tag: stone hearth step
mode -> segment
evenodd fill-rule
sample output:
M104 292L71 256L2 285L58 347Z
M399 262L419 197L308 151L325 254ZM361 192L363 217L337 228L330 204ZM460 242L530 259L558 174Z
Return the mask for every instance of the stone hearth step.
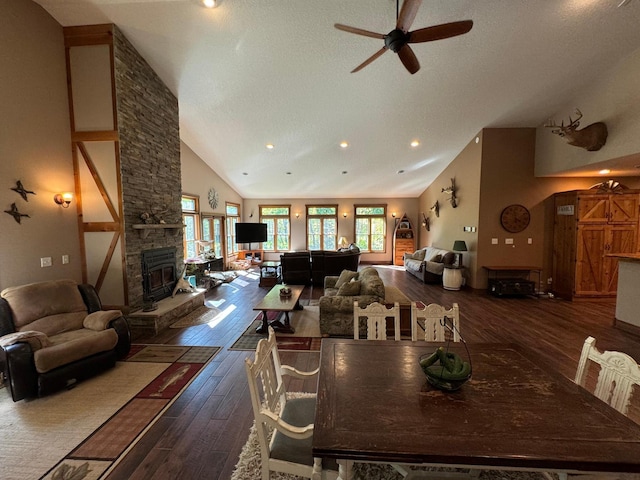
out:
M179 293L174 297L169 297L157 302L158 308L150 312L146 312L141 309L130 313L126 316L130 326L132 337L134 340L143 336L156 335L168 327L180 318L188 314L199 307L204 305L205 291L203 288L194 293Z

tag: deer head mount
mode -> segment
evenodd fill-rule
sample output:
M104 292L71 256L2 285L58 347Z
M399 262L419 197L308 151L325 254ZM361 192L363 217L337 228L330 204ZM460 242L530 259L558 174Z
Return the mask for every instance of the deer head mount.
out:
M436 217L439 217L439 203L437 199L436 201L432 207L429 209L435 213Z
M456 191L457 189L455 185L455 178L451 178L451 186L443 188L442 189L442 193L445 193L450 195L450 202L453 208L457 208L457 204Z
M422 212L423 220L422 224L428 232L429 230L430 232L430 217L428 217L423 213Z
M578 117L574 120L569 116L569 123L566 127L563 120L560 127L551 120L544 127L554 128L553 133L565 138L568 144L584 148L589 151L597 151L605 145L608 134L607 125L602 122L597 122L589 125L581 130L577 130L582 114L578 108L575 112Z

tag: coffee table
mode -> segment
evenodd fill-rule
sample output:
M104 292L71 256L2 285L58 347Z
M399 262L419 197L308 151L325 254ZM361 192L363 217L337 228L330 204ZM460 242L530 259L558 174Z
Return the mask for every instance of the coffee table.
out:
M277 332L284 333L295 333L294 329L290 324L289 312L296 310L302 310L303 308L299 303L299 298L305 286L298 285L288 286L292 294L285 296L280 295L280 291L283 285L275 285L266 295L261 302L254 306L253 310L262 311L263 315L262 324L256 330L257 333L267 335L269 325ZM267 312L270 311L284 312L285 316L285 322L283 323L279 320L268 321Z

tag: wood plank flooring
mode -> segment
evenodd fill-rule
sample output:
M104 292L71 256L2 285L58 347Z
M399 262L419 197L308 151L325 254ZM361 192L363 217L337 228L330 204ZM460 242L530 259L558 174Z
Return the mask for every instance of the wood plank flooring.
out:
M264 296L268 289L258 287L258 276L240 277L247 285L224 284L207 293L206 303L229 313L216 327L202 325L180 329L168 329L155 337L136 339L138 343L220 346L224 348L110 475L109 480L195 479L226 480L230 477L253 420L243 361L252 352L227 350L257 315L251 308ZM376 266L385 284L396 286L412 299L449 306L454 302L459 303L462 335L467 342L510 342L519 344L528 349L533 358L573 379L583 342L588 335L594 336L600 349L624 351L640 362L640 338L613 328L615 302L567 302L559 299L535 298L498 298L470 290L448 291L437 285L425 285L401 268L384 265ZM288 352L281 352L282 362L306 370L317 367L319 357L317 352ZM315 381L293 380L287 385L290 391L315 391ZM305 287L301 299L318 299L322 294L322 289ZM640 392L635 399L630 416L640 422Z

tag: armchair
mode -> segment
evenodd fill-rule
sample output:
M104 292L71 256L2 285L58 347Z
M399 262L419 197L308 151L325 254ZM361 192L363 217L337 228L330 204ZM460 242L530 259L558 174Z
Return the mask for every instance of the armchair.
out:
M125 357L130 348L130 332L128 324L119 310L103 311L100 299L93 287L87 284L78 284L71 280L55 280L8 288L0 292L0 365L4 372L7 385L14 401L48 394L74 384L114 366L116 360Z

